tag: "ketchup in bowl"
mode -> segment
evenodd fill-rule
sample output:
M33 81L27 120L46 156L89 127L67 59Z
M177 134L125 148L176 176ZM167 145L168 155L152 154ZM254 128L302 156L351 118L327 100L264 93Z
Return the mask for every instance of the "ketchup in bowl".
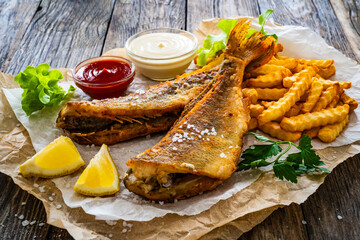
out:
M125 92L125 91L134 78L135 72L135 67L132 62L124 58L111 56L103 56L88 59L78 64L73 71L73 75L75 82L75 84L91 97L97 99L118 97Z

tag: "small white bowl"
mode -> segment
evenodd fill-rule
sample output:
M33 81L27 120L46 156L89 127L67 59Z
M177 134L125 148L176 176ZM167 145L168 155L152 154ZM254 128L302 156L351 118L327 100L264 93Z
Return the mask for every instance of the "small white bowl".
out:
M135 64L136 70L152 80L160 81L164 81L169 80L174 78L178 75L183 73L188 67L191 62L194 58L196 54L198 46L198 41L196 37L191 33L183 30L170 28L157 28L143 31L132 36L126 41L125 47L127 54L132 62ZM139 54L134 53L131 49L131 43L136 39L142 36L154 33L171 33L180 34L190 39L192 43L192 46L190 46L190 50L180 54L169 57L160 57L162 56L148 57L142 56Z

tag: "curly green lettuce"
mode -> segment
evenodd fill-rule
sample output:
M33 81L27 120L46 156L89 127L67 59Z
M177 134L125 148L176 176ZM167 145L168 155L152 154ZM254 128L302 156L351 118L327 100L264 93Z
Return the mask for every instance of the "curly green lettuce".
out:
M27 66L25 70L16 75L14 80L17 82L24 91L22 94L22 102L21 100L22 108L28 117L30 115L33 113L46 107L52 106L59 103L66 97L74 92L75 88L71 85L67 92L57 84L59 80L63 79L63 76L60 71L56 69L49 71L50 65L46 63L42 63L36 67L31 66Z

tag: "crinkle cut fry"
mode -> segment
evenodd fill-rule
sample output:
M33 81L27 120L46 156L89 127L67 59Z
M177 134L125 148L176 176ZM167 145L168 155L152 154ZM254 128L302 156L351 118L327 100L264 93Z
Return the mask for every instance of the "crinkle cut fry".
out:
M248 131L252 130L256 128L257 128L258 125L257 120L256 118L251 118L248 125Z
M281 121L280 125L284 130L291 131L302 131L316 127L324 126L330 124L338 123L345 119L349 112L349 105L345 104L345 105L330 109L324 109L318 112L314 112L303 114L289 118L285 117Z
M275 55L269 62L268 64L276 65L278 66L282 66L290 70L292 70L296 68L299 63L299 60L297 59L292 58L286 59L279 59L277 55Z
M319 99L321 95L323 90L323 86L321 82L315 77L313 78L313 82L309 91L309 93L304 104L303 105L302 112L307 113L311 111Z
M315 138L317 136L320 129L320 127L315 127L304 131L303 134L304 135L306 135L310 137L311 138Z
M301 72L298 76L299 80L293 84L293 85L285 95L278 101L273 104L267 109L263 111L263 113L258 116L258 125L262 125L266 123L277 119L285 114L296 102L300 100L301 96L308 90L312 82L312 73L316 74L316 70L312 67L308 67L308 69Z
M348 104L350 107L350 112L354 111L358 106L358 102L352 98L347 95L346 93L342 93L341 98L340 96L341 101L345 104Z
M257 118L256 117L263 112L264 108L265 107L259 104L251 104L250 107L250 115L253 119L253 117Z
M265 75L274 72L286 69L285 67L281 66L274 65L268 64L266 64L262 66L250 71L249 73L251 77L257 77L261 75Z
M319 130L318 135L317 135L320 140L327 143L334 141L336 138L343 130L348 123L349 121L349 115L347 115L345 119L342 121L338 123L325 126Z
M338 93L340 88L339 84L336 84L332 86L326 89L326 90L322 92L321 96L318 101L315 105L312 110L312 112L315 112L320 111L320 110L325 108L331 103Z
M256 78L251 78L246 81L246 85L247 87L264 88L268 88L275 87L279 85L282 85L282 82L283 78L290 76L292 74L290 70L286 69L283 69L281 70L266 74L267 75L261 75Z
M257 127L259 127L259 129L273 137L275 137L281 140L287 141L291 141L293 142L298 140L301 138L302 134L301 132L292 132L286 131L282 129L279 123L275 122L269 122L265 124Z
M319 67L319 71L318 74L322 77L326 79L330 78L331 76L335 75L336 71L336 69L334 65L329 66L331 67L323 68Z
M252 88L245 88L241 90L243 91L242 92L245 98L246 96L250 101L251 104L256 104L258 100L258 94L256 90Z
M285 77L283 80L283 86L286 88L291 88L294 83L299 79L304 72L310 73L311 77L314 77L316 74L318 70L316 67L314 67L308 66L299 72L295 74L294 75L289 77Z
M284 88L255 88L258 94L258 99L265 100L278 100L282 97L284 96L284 95L288 90Z
M304 65L308 65L315 66L319 67L324 68L330 67L334 62L334 60L322 60L304 59L297 59L299 62L300 63ZM276 57L279 59L284 60L288 60L295 59L297 58L289 58L291 57L277 55Z

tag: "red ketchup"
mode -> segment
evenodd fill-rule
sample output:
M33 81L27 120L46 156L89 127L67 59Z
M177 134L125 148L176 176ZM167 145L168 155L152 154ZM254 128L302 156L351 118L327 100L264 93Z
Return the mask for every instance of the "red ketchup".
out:
M129 60L119 57L106 56L102 57L97 57L86 60L77 65L73 72L73 76L75 80L75 84L91 97L96 99L111 98L117 97L123 94L133 80L135 73L135 67Z

